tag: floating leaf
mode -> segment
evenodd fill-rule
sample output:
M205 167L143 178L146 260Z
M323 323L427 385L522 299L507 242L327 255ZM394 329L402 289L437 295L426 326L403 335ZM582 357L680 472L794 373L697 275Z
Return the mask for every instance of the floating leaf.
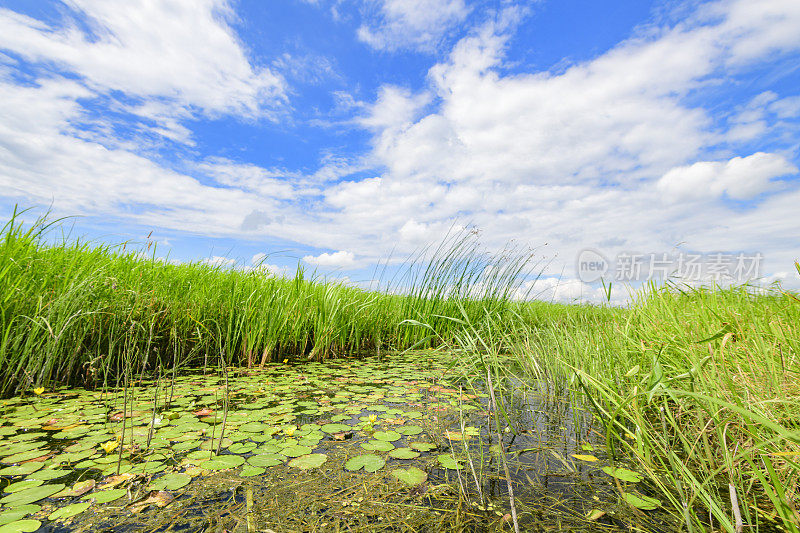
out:
M94 488L96 483L94 479L90 479L80 482L76 482L71 489L65 489L54 495L53 497L57 498L72 497L77 497L82 495L88 492Z
M412 448L421 452L425 452L430 451L436 448L436 445L430 443L420 442L413 442L408 445Z
M642 477L639 473L620 467L615 467L608 466L601 468L605 473L620 480L633 483L637 483L641 481Z
M344 468L349 471L356 471L363 468L366 472L374 472L385 466L385 460L379 456L368 454L356 456L351 458L345 463Z
M449 469L459 470L464 467L450 455L441 455L437 458L442 467Z
M412 459L419 457L421 453L411 450L410 448L400 447L402 448L397 448L389 452L390 456L396 459L401 459L405 460Z
M0 526L0 533L24 533L37 531L41 526L41 522L33 519L26 519L13 522Z
M184 487L191 481L191 476L181 473L170 473L164 475L150 483L149 488L152 490L163 490L174 491Z
M593 462L598 461L597 457L591 455L577 454L572 454L571 456L577 459L589 462Z
M345 424L335 423L324 424L320 429L326 433L336 433L349 431L353 429L351 426Z
M375 440L360 444L362 448L369 451L389 451L395 448L395 446L389 442L385 441Z
M83 502L69 505L60 508L51 513L48 517L48 520L58 520L70 518L83 512L91 506L91 502Z
M14 466L7 467L0 469L0 475L5 476L19 476L28 475L44 467L44 463L40 462L29 462Z
M24 518L28 515L37 512L41 509L41 505L29 504L0 512L0 525L3 525L12 522L18 521Z
M395 431L390 430L388 431L378 431L373 434L373 437L378 440L389 442L395 441L401 439L401 434Z
M398 432L404 435L411 436L419 434L423 432L423 429L419 426L413 425L409 425L411 426L406 426L397 428L397 432Z
M50 485L42 485L11 494L0 499L0 502L9 507L15 507L36 502L40 500L51 496L64 489L65 484L54 484Z
M265 468L261 467L252 466L248 464L243 467L239 475L242 477L250 477L257 476L263 474L266 470Z
M103 483L97 486L96 488L101 490L105 489L109 489L117 486L135 477L135 474L129 473L122 473L118 475L113 475L108 477L104 479Z
M200 463L200 467L210 470L222 470L234 468L241 465L246 461L243 457L236 455L222 455Z
M248 458L247 461L252 467L269 467L283 464L286 460L286 456L275 454L262 454L258 455L254 455Z
M660 500L650 497L635 493L622 493L622 499L629 504L641 510L653 510L661 506Z
M586 518L591 521L595 521L597 520L606 514L605 511L600 510L596 509L591 509L587 514Z
M392 470L391 474L396 478L407 485L414 486L424 483L427 479L427 473L416 467L411 467L407 469L398 469Z
M314 450L308 446L295 445L291 445L284 448L281 452L284 455L288 457L298 457L309 454Z
M4 492L8 493L12 493L42 485L43 481L39 480L31 479L27 479L19 482L12 483L5 487Z
M161 491L152 491L146 499L135 503L128 508L134 513L140 512L145 508L151 505L155 505L160 508L162 508L166 506L174 500L174 496L168 492L163 490Z
M288 465L305 470L316 468L327 462L327 455L315 453L317 454L313 454L303 455L289 461Z

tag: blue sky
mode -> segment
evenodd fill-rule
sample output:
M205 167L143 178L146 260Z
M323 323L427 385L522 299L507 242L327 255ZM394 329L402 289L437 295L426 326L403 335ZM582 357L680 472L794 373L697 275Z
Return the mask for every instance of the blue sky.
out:
M367 283L377 262L391 255L399 258L437 240L453 227L476 226L486 247L499 248L511 240L545 258L539 286L546 298L598 300L603 290L580 274L576 261L582 250L593 249L611 263L627 254L763 255L759 276L795 287L800 284L792 265L800 248L800 4L796 0L646 1L378 0L70 0L66 1L0 0L0 214L7 218L15 204L74 218L74 233L101 242L143 242L151 230L160 255L179 261L209 260L245 269L260 261L276 272L293 271L297 264L334 276Z

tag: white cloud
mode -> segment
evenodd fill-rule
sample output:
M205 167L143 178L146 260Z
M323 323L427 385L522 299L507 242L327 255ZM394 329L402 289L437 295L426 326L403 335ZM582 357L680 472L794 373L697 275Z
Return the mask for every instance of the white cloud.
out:
M357 264L355 256L352 252L346 251L338 251L333 253L323 253L317 256L308 255L303 257L303 261L315 266L327 268L341 268L346 269L355 267Z
M200 261L200 263L211 266L217 268L226 268L234 266L236 264L236 260L232 259L222 256L211 256Z
M746 157L735 157L726 162L710 161L698 162L688 166L682 166L671 169L658 181L657 188L672 200L679 200L718 197L725 194L734 199L741 200L752 198L774 187L772 179L797 173L799 168L789 162L781 155L759 152Z
M376 19L359 27L357 34L359 39L375 49L391 51L402 49L414 49L424 51L433 51L450 29L465 19L470 11L463 0L368 0L368 3L377 4L379 12Z
M176 123L176 118L185 118L198 111L211 116L230 114L253 118L270 112L285 99L285 84L282 78L267 68L251 65L241 44L228 24L233 15L227 0L68 0L67 4L72 11L59 26L52 26L10 10L0 8L0 49L9 50L30 61L56 65L78 75L93 92L120 91L128 96L144 99L139 105L125 104L128 110L161 123L166 136L185 141L188 133ZM70 15L85 19L85 26L79 25Z

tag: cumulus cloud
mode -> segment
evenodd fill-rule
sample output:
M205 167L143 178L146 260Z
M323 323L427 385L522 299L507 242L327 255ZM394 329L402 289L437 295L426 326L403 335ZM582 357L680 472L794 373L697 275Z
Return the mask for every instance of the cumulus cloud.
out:
M317 256L309 255L303 257L303 261L312 265L325 268L341 268L345 269L355 267L357 264L355 256L352 252L346 251L338 251L333 253L323 253Z
M424 51L433 51L450 29L465 19L470 11L463 0L369 0L373 5L377 5L378 13L368 22L359 27L357 34L359 39L375 49L390 51L401 49L414 49Z
M672 200L679 200L718 197L724 194L734 199L741 200L749 199L767 191L775 185L770 180L799 172L798 168L780 155L759 152L746 157L735 157L726 162L712 161L704 161L671 169L658 181L657 188Z
M124 102L127 110L160 123L164 134L177 140L187 140L187 133L177 121L198 112L211 116L226 114L254 118L268 113L285 100L286 86L282 78L270 69L253 65L229 25L233 15L227 0L186 0L168 1L126 0L69 0L63 21L52 25L0 7L0 47L37 64L55 65L77 76L94 92L109 94L117 90L132 98L140 98L138 103ZM84 24L78 24L77 17L83 19Z
M227 268L232 267L236 264L236 260L232 259L222 256L212 256L199 261L203 264L211 266L217 268Z

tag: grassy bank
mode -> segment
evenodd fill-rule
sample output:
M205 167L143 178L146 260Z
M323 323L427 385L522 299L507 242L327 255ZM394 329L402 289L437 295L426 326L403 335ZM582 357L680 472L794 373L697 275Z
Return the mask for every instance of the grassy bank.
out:
M687 531L799 531L800 393L800 302L795 295L777 291L756 293L745 287L726 289L651 288L626 309L516 301L512 299L532 265L530 256L511 253L494 258L483 255L469 236L458 236L431 253L432 260L410 262L398 278L386 282L382 293L307 277L301 270L290 280L262 272L221 269L201 264L171 264L113 247L77 242L44 243L46 232L52 230L44 220L23 228L15 218L0 232L0 394L7 396L39 386L89 382L100 385L125 371L170 373L182 368L227 365L251 366L288 356L320 360L338 355L441 345L464 353L464 376L494 374L497 385L510 375L498 356L514 356L514 377L570 385L576 403L590 407L604 428L607 452L621 461L632 461L664 506L674 512Z
M329 356L432 346L451 339L459 326L445 318L463 309L476 320L487 311L509 318L510 295L518 288L520 274L530 267L530 256L512 254L494 257L483 255L468 234L455 235L437 250L429 250L432 260L409 262L396 278L385 281L382 293L310 277L300 269L292 279L277 277L259 269L248 271L216 268L202 263L172 264L120 246L99 246L84 242L53 239L60 226L42 219L25 227L16 216L0 231L0 361L0 397L37 386L104 381L124 368L149 372L219 364L222 353L227 364L250 366L290 356L321 360ZM438 335L402 321L412 318L434 325Z
M570 385L576 403L590 407L604 428L609 455L633 463L637 471L648 479L663 505L673 510L687 531L800 531L800 467L800 302L796 295L775 290L766 293L745 287L726 289L694 289L675 287L652 287L625 310L562 306L537 307L536 317L518 320L509 343L509 334L501 326L502 319L487 314L480 323L464 321L467 331L460 339L459 347L490 361L510 344L523 376Z

